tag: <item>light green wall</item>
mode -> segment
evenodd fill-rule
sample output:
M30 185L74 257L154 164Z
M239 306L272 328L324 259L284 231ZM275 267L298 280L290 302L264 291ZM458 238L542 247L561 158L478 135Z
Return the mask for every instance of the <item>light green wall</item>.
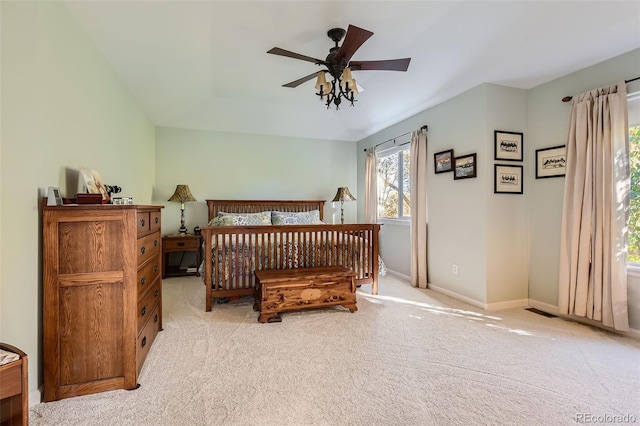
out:
M133 196L137 203L150 203L155 175L155 140L154 127L89 39L60 2L1 2L1 159L0 180L2 199L0 218L1 239L0 284L0 341L18 346L29 355L29 385L33 395L42 381L41 371L42 355L41 225L39 203L48 186L60 186L64 196L75 197L77 186L77 170L82 166L98 170L106 184L117 184L123 188L123 195Z
M570 103L560 102L564 96L573 95L628 79L640 76L640 48L623 55L544 84L528 91L528 124L529 132L528 143L525 147L527 156L533 161L536 149L565 145L569 123ZM558 302L559 238L561 228L562 204L564 189L564 178L535 179L534 163L529 162L532 172L529 176L529 215L530 239L529 298L556 307ZM640 281L632 277L629 281L630 311L630 327L640 330Z
M477 301L486 302L486 273L487 195L484 189L489 186L490 177L485 164L488 158L487 145L488 134L486 119L488 85L481 85L464 93L360 141L358 145L358 177L359 199L363 199L364 183L364 149L404 133L419 129L423 125L428 125L427 139L428 173L427 188L429 209L428 214L428 263L430 283L447 290ZM389 269L410 276L410 256L409 227L386 224L382 228L380 239L382 257ZM453 181L453 173L435 175L433 168L433 153L454 148L455 155L477 154L478 178ZM458 274L454 275L451 268L454 263L458 265ZM359 201L359 211L363 214L363 204Z
M428 155L453 147L457 156L475 151L478 155L478 179L453 182L448 175L434 175L431 163L428 177L429 233L429 272L431 284L483 305L527 299L540 302L551 309L557 306L559 239L564 182L563 178L535 179L535 150L564 144L568 127L569 104L561 102L562 97L640 76L640 50L636 50L529 90L521 90L486 84L479 86L360 141L358 145L358 186L360 195L364 189L364 149L406 132L417 129L424 124L429 125L428 140ZM493 194L493 164L499 163L493 159L493 130L520 131L524 133L524 161L520 164L524 166L524 195ZM381 254L390 269L405 275L410 275L408 227L385 226L381 234ZM629 275L629 323L633 329L640 329L640 276ZM640 91L640 82L628 84L628 91ZM454 262L459 265L459 275L453 275L450 268ZM363 218L363 204L359 201L359 215ZM473 206L468 216L463 207L467 205Z
M165 205L163 212L163 234L175 233L180 225L179 204L166 201L172 194L177 184L188 184L193 195L198 201L185 204L185 224L190 231L197 225L205 226L207 222L206 199L314 199L327 200L325 207L325 221L329 223L340 223L340 204L331 202L339 186L348 186L356 193L356 144L339 141L320 140L166 128L157 128L156 163L157 174L153 197L154 201ZM354 223L356 218L356 204L348 202L345 206L345 223Z
M527 147L528 139L527 116L527 91L518 89L495 85L488 85L486 122L488 131L486 144L487 152L484 170L488 178L484 189L487 200L486 246L487 260L487 302L491 304L508 301L526 300L528 296L528 219L527 202L528 188L526 184L526 177L531 171L531 156L523 155L523 162L501 161L495 160L495 144L494 131L499 130L523 133L523 147ZM523 195L515 194L494 194L494 164L523 165Z
M428 215L428 269L430 285L460 296L483 306L526 299L528 254L526 200L523 195L493 194L494 130L516 131L526 133L526 91L489 84L483 84L359 142L359 190L364 190L364 149L403 133L428 125L428 175L427 179ZM386 224L381 234L381 255L389 268L404 275L410 275L409 228ZM435 175L433 167L433 153L453 148L456 156L477 153L477 178L453 181L453 173ZM458 274L452 274L453 264L458 265Z

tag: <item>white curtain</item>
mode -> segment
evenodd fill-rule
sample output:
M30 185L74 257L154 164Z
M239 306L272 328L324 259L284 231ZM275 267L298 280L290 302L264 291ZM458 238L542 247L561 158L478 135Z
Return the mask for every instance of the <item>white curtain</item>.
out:
M411 283L413 287L427 288L428 279L427 276L427 187L427 141L426 134L421 131L412 132L410 150L410 201L411 235Z
M377 193L377 156L374 148L366 148L365 169L365 186L364 207L365 223L377 223L377 208L378 204Z
M561 238L559 285L559 313L591 318L617 330L628 331L627 286L626 227L628 212L629 176L629 152L626 84L621 83L574 96L571 107L569 134L567 142L567 160Z

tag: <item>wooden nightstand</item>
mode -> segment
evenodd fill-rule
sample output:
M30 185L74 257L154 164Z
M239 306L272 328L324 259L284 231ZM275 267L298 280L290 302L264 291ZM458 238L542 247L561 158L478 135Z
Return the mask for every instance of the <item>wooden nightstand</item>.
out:
M178 234L176 235L167 235L162 237L162 251L163 255L162 270L162 278L176 276L187 276L191 275L200 276L198 269L200 265L202 257L201 246L201 235L187 234ZM194 266L187 268L174 267L169 264L168 254L174 252L194 252L196 255L196 263ZM190 272L191 267L196 269Z
M0 366L0 424L10 426L27 426L29 417L28 396L28 364L27 355L19 349L7 344L0 343L0 349L20 355L18 360Z

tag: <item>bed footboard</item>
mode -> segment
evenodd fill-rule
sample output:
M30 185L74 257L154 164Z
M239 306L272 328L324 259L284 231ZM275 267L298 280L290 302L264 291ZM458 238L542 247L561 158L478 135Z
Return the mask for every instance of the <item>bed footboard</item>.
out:
M326 225L247 226L231 226L205 227L201 230L204 243L204 278L206 290L206 311L211 311L213 299L227 297L253 294L255 286L255 270L291 269L330 266L344 266L356 272L356 284L372 284L372 294L377 294L378 290L379 245L378 240L380 224Z

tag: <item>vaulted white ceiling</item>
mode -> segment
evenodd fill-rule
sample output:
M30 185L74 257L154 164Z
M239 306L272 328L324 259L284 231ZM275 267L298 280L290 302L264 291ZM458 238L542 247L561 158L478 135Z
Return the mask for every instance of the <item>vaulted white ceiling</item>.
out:
M65 1L69 9L157 126L353 141L361 139L484 82L527 89L640 47L640 1L468 1L174 1ZM266 53L272 46L323 59L334 44L325 34L333 27L347 28L350 23L375 33L355 54L352 60L374 60L412 57L408 72L376 71L354 71L354 78L365 88L354 107L342 104L340 111L327 110L314 93L314 79L295 88L283 88L284 84L321 69L312 63Z

